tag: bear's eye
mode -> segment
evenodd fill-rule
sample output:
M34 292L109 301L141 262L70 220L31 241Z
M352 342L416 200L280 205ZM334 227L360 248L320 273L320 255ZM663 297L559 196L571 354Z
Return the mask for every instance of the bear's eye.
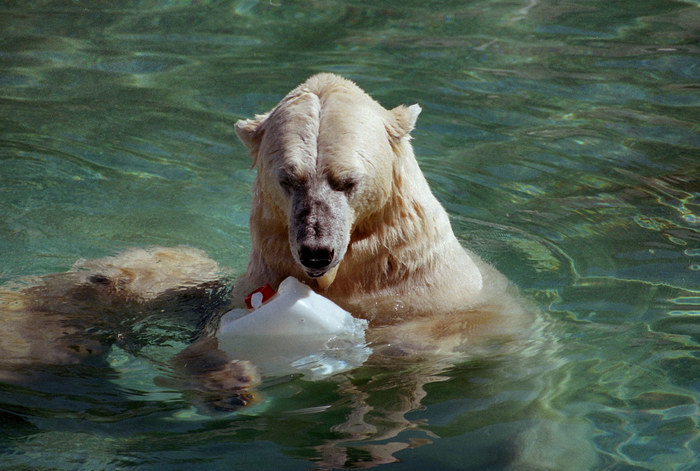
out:
M107 276L99 274L95 274L97 275L92 275L89 279L90 283L96 284L105 285L110 283L110 279Z
M284 191L289 194L302 185L302 182L291 173L289 172L280 171L277 175L278 182Z
M279 179L280 186L286 191L288 192L292 190L294 188L294 184L293 180L285 176Z
M354 191L356 187L358 182L358 178L354 175L350 175L339 178L329 178L329 182L331 187L334 191L342 192L349 195Z

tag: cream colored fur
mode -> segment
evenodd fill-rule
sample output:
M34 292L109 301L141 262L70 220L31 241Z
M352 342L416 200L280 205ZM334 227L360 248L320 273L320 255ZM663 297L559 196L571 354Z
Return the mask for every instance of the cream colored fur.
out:
M515 325L508 312L515 305L502 302L508 285L504 277L461 246L453 233L447 213L432 193L414 156L409 133L413 129L420 110L417 105L386 110L352 82L332 74L318 74L294 89L269 113L236 123L236 132L244 144L249 147L257 171L250 223L252 249L246 275L239 281L236 291L238 297L266 282L274 286L290 274L304 281L357 316L367 318L373 327L391 326L392 336L400 335L419 343L429 337L437 340L454 334L462 338L468 333L507 331ZM292 212L294 198L338 200L335 206L345 208L348 232L335 238L344 253L333 268L338 271L334 280L327 288L308 275L295 253L295 224L299 223ZM332 184L347 177L354 179L353 191L344 195L342 185Z

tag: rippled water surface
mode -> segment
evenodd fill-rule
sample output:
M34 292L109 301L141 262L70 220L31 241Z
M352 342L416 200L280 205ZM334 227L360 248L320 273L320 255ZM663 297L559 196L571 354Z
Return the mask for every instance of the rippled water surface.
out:
M233 414L204 414L176 390L156 385L162 362L185 345L189 327L169 325L162 315L142 326L140 355L114 347L109 355L110 371L65 371L57 382L28 388L0 383L0 461L9 469L299 469L373 466L393 462L387 469L506 469L528 455L534 469L692 470L700 466L699 412L700 386L700 267L699 6L697 2L580 0L307 2L241 0L237 1L0 1L0 282L64 271L79 257L101 257L131 246L188 244L205 250L222 265L239 271L245 266L249 245L247 222L253 176L249 158L232 131L234 121L269 109L288 91L316 71L333 71L352 79L387 107L418 102L423 108L413 140L419 161L435 192L451 214L457 237L503 271L542 312L547 325L543 336L499 354L436 370L422 365L374 365L325 382L280 379L263 384L264 403Z

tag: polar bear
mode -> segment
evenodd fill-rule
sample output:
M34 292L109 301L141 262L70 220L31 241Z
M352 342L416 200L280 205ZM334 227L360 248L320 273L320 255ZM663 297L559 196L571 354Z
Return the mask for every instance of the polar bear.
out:
M391 386L381 385L378 378L356 386L351 375L337 379L353 406L346 422L332 428L342 439L322 445L325 466L333 467L348 460L343 442L357 442L370 437L384 444L367 446L362 466L394 461L393 452L409 444L393 440L404 430L415 427L405 414L421 407L425 384L446 379L441 373L468 355L488 357L514 353L511 364L528 363L518 345L540 327L536 316L502 274L460 244L453 232L447 212L433 194L414 156L410 134L422 109L416 104L387 110L351 81L327 72L312 76L285 96L270 112L236 122L235 133L249 150L257 173L250 217L251 250L247 269L234 288L232 301L240 304L246 294L265 283L275 288L288 276L296 277L358 317L369 320L368 339L374 352L367 362L401 372L400 378L391 377ZM541 442L515 452L514 462L545 464L550 460ZM379 406L372 396L374 386L383 394L390 388L397 396ZM209 333L215 332L216 322L210 323ZM207 346L216 347L210 334Z
M92 362L103 357L120 334L128 331L136 321L153 313L168 312L190 312L194 318L227 302L226 274L217 263L200 250L190 247L169 247L131 248L115 255L97 259L80 259L68 271L19 281L0 286L0 366L0 381L28 383L47 367Z
M523 319L513 312L523 313L504 294L511 289L504 276L460 245L452 230L448 214L433 194L414 156L410 135L421 109L417 104L386 110L353 82L333 74L320 73L293 89L271 112L235 123L235 132L249 149L257 172L250 221L252 248L246 272L233 291L238 299L262 284L278 285L286 276L295 276L358 317L367 319L375 334L388 343L396 341L439 350L454 348L466 339L502 334L522 326Z
M250 219L251 247L247 272L236 282L231 301L240 305L247 293L266 283L276 288L285 277L295 276L358 317L368 320L371 328L367 336L378 356L383 352L402 355L452 352L474 347L477 340L511 334L525 324L523 312L508 294L512 287L500 273L460 245L451 228L448 215L432 193L413 153L409 137L421 110L417 104L386 110L351 81L325 72L312 77L292 91L269 113L235 123L235 132L250 151L257 172ZM199 298L206 323L199 340L174 360L175 367L193 381L193 388L221 396L233 391L234 405L249 402L242 389L257 382L256 372L246 363L228 358L218 350L215 333L226 302L212 302L211 292L222 293L219 266L199 250L183 247L177 248L131 249L114 257L82 262L66 273L42 278L37 285L0 293L1 324L10 322L19 334L0 339L0 379L28 364L67 364L103 353L111 340L84 334L123 323L121 313L163 309L164 304Z

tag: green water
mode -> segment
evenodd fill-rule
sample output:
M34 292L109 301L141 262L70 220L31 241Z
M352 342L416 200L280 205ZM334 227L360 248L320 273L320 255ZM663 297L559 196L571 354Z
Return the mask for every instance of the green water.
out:
M435 192L451 214L457 237L504 272L541 311L548 324L542 337L488 358L478 358L425 377L419 392L402 379L421 376L421 365L364 367L344 378L311 383L286 379L264 384L265 403L235 414L203 415L177 391L153 385L159 363L185 345L181 341L157 342L160 324L144 327L142 355L134 356L116 348L110 354L111 370L93 376L80 374L41 387L25 388L0 383L0 461L6 469L309 469L319 465L355 467L390 462L386 469L508 469L524 448L564 454L565 469L690 470L700 467L699 407L700 393L700 138L699 3L688 1L346 1L0 1L0 282L66 270L79 257L100 257L131 246L188 244L205 250L222 265L241 271L249 249L247 220L253 175L246 152L232 131L234 121L269 109L288 91L316 71L333 71L352 79L387 107L418 102L423 108L413 140L419 160ZM348 431L362 403L364 428Z

